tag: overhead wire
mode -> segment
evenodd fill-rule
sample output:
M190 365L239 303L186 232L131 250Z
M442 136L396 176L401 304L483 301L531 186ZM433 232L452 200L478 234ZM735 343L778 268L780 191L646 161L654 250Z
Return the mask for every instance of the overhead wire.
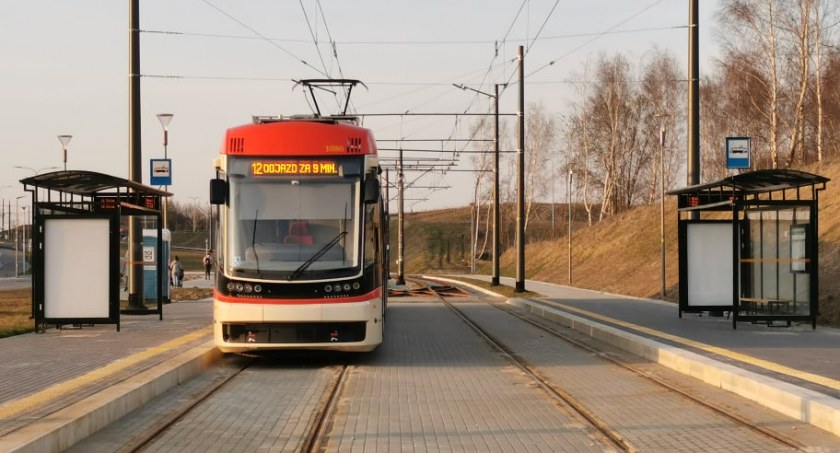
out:
M507 30L501 40L503 46L518 20L525 6L530 5L529 0L524 0L517 11ZM496 46L493 57L479 85L479 89L484 88L484 84L492 72L494 62L499 58L499 52L498 41L496 41ZM466 152L466 149L470 146L477 133L479 128L475 127L472 131L468 142L461 146L460 153ZM479 93L475 92L465 111L469 111L478 98ZM457 132L457 116L456 121L450 134L450 138ZM506 88L510 81L502 85ZM552 10L552 13L557 4L557 2ZM455 153L456 157L459 153L457 152ZM497 96L501 96L500 92ZM504 63L507 63L506 58Z
M224 16L250 31L270 44L298 61L302 64L314 70L320 74L328 78L328 75L299 57L290 51L277 44L261 33L220 8L208 0L201 0L201 1L214 9Z
M299 2L303 15L318 56L327 78L332 78L329 68L324 60L316 33L313 28L305 7L302 0L299 0ZM341 108L341 102L336 92L332 92L334 101L339 109ZM317 10L316 12L316 28L317 26ZM311 96L315 96L314 92L310 92ZM347 91L345 91L345 96L347 95ZM325 17L324 22L326 23Z
M559 60L565 58L604 36L616 28L626 23L642 14L662 2L664 0L657 0L646 7L625 19L617 23L603 32L595 34L592 38L559 57L555 58L544 65L529 73L525 77L527 78L555 64Z
M338 55L337 50L337 46L336 42L333 38L329 28L323 8L320 0L316 0L316 3L321 13L321 17L323 18L324 27L332 50L334 59L335 59L339 74L340 78L344 78L344 74L341 65Z
M336 41L333 38L328 24L326 19L326 15L324 11L320 0L316 0L316 4L321 14L324 26L336 64L340 78L345 78L343 70L338 54ZM346 86L345 96L349 99L351 88ZM353 107L354 112L355 110L355 104L351 98L348 104Z
M309 31L311 40L316 47L323 71L314 66L279 44L277 42L307 42L302 40L281 40L269 38L208 0L201 0L206 4L234 22L253 33L256 37L233 36L227 35L141 30L142 32L175 35L247 39L260 39L266 41L274 47L320 74L329 78L331 72L321 51L319 39L302 1L299 0ZM663 0L658 0L633 15L602 32L581 34L542 37L543 32L558 6L560 0L557 0L541 24L534 38L526 37L527 51L531 50L538 40L542 40L589 36L593 37L581 45L529 73L525 77L530 77L553 65L559 60L566 57L606 35L610 34L657 30L677 27L639 29L633 30L616 30L617 28L659 4ZM483 87L489 77L497 67L496 61L499 57L500 50L504 49L509 37L526 6L530 7L529 0L523 0L501 40L494 41L494 53L489 65L485 69L479 87ZM402 41L398 42L376 41L349 41L341 44L362 44L371 45L394 44L482 44L486 41ZM224 80L248 80L289 81L283 78L248 77L166 76L168 75L142 75L153 78L209 79ZM328 37L328 41L340 73L343 75L337 53L337 43L330 34L320 0L316 0L317 7L321 14ZM420 88L399 96L407 96L440 85L446 85L450 83L426 84L375 82L370 84L419 86ZM463 152L472 143L476 130L463 146L455 145L451 153L457 156L459 147ZM445 92L408 109L407 112L419 108L444 96ZM449 135L450 140L455 134L461 123L456 115L452 130ZM510 85L516 72L513 71L507 82L501 84L503 93ZM465 110L469 111L478 98L476 92ZM500 66L506 65L516 59L505 59Z
M457 45L494 45L494 50L501 40L451 40L429 41L336 41L331 38L325 43L321 40L316 41L320 44L332 44L346 46L361 45L365 46L376 45L396 45L400 46L411 45L442 45L446 46ZM687 24L669 26L637 28L595 32L562 34L541 37L540 40L560 40L585 37L671 30L688 28ZM228 39L247 40L265 40L265 37L210 33L186 32L171 30L140 29L139 33L192 37ZM306 44L310 43L312 39L270 38L266 38L271 41L281 43ZM504 42L516 43L530 41L526 38L519 38L515 39L505 39ZM831 26L837 26L840 22Z
M275 81L294 82L293 79L273 77L257 77L235 76L207 76L185 75L150 74L141 74L140 77L145 78L170 79L199 80L213 80L236 81Z
M317 37L312 27L312 25L302 0L298 0L307 26L311 37L314 44L320 61L322 65L324 70L324 74L330 79L329 71L323 58Z
M556 0L554 5L549 12L540 27L537 33L526 48L524 53L527 55L533 45L537 40L551 17L559 4L560 0Z

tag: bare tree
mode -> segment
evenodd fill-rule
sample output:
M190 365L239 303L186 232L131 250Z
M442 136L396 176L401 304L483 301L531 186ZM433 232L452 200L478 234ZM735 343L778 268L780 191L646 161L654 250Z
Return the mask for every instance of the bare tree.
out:
M662 153L663 165L660 165L659 157L649 160L651 166L644 172L644 181L648 187L647 203L652 203L658 198L657 180L664 178L666 187L672 187L675 170L680 162L675 153L677 138L683 135L686 96L680 88L680 75L676 60L673 56L654 47L653 59L642 70L640 101L642 137L642 148L646 154L657 155L659 151L659 131L664 128L666 142L663 147ZM660 166L665 168L665 175L660 175Z
M550 191L550 184L553 184L553 177L549 163L550 156L558 156L557 126L555 120L546 113L543 104L530 104L526 116L525 185L525 196L526 204L524 226L526 232L533 210L534 202L539 199L543 199Z
M600 205L599 220L642 202L652 202L657 198L656 183L663 175L669 186L681 161L675 152L668 153L665 175L660 172L659 129L664 126L671 131L668 149L674 149L685 131L676 125L683 123L683 100L675 58L664 52L653 48L652 56L647 63L641 63L637 71L641 76L636 76L627 58L621 55L608 58L602 56L595 64L592 81L584 81L580 90L580 101L572 106L572 112L564 117L562 125L565 145L570 150L565 168L573 168L578 177L578 194L583 193L583 204L592 219L592 206Z
M811 0L799 0L794 6L785 11L782 17L783 26L789 36L796 38L791 40L790 56L796 56L796 61L792 61L789 65L792 71L791 80L798 88L794 102L789 134L790 138L788 156L786 167L803 161L805 133L805 124L804 107L810 79L810 64L812 45L810 28L811 24L811 11L812 7Z
M779 0L723 0L721 9L718 16L725 51L725 60L730 64L737 65L737 69L755 75L757 81L766 85L767 103L758 104L757 112L765 118L768 132L768 148L771 168L778 168L780 90L776 6Z
M494 184L493 177L493 143L479 141L474 144L473 149L480 152L471 155L472 166L476 171L474 178L473 195L473 204L474 209L471 236L472 249L478 256L482 256L486 247L489 237L490 229L485 226L483 244L479 252L478 247L479 235L481 220L481 208L483 204L487 205L487 220L488 226L491 214L493 189ZM484 117L475 124L471 137L490 137L494 136L493 125L493 119L489 117Z

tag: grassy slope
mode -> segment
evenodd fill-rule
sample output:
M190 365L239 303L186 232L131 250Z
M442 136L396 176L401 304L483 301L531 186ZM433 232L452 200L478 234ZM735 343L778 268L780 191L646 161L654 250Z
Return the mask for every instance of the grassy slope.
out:
M643 206L589 227L577 223L573 228L572 282L574 286L634 296L658 298L660 290L659 206ZM406 272L468 272L469 229L470 219L467 209L450 209L406 215ZM840 308L837 303L840 292L840 162L828 162L819 167L814 166L802 169L830 178L826 191L820 194L820 322L840 325ZM568 244L566 235L555 240L533 241L526 247L526 278L568 285ZM678 279L675 199L668 199L666 206L666 274L667 300L676 300ZM510 248L501 256L501 276L515 276L516 253ZM396 222L392 228L392 258L397 259ZM483 261L476 272L490 273L489 262ZM504 225L509 229L515 225Z

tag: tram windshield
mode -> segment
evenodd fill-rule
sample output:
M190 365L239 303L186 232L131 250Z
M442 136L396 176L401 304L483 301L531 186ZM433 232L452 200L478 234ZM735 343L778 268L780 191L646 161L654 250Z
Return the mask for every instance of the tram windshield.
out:
M360 161L349 161L329 175L257 173L255 163L266 164L261 161L241 158L231 160L229 167L230 197L226 222L228 230L225 263L227 274L238 277L295 280L306 280L350 275L359 271L360 256L359 213ZM309 165L318 165L317 161L308 160Z

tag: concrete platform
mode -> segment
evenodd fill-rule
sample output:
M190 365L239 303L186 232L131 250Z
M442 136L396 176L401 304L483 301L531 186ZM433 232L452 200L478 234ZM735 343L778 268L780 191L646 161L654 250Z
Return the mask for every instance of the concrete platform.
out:
M731 319L685 314L679 319L677 304L661 301L628 297L547 283L526 280L525 288L543 296L526 299L510 299L508 303L556 321L568 327L720 388L737 394L791 417L811 424L840 436L840 360L837 355L840 344L840 330L820 326L814 331L808 323L791 327L769 327L763 324L739 323L737 329L733 329ZM502 285L514 286L514 278L501 278ZM488 281L488 276L462 276Z
M102 325L49 329L44 333L32 333L0 339L0 374L2 378L0 389L0 452L60 452L140 406L155 396L195 376L221 356L212 343L212 300L206 300L177 302L164 306L162 322L157 315L134 316L121 315L121 332L112 325ZM189 286L209 285L209 280L197 279L184 283Z

